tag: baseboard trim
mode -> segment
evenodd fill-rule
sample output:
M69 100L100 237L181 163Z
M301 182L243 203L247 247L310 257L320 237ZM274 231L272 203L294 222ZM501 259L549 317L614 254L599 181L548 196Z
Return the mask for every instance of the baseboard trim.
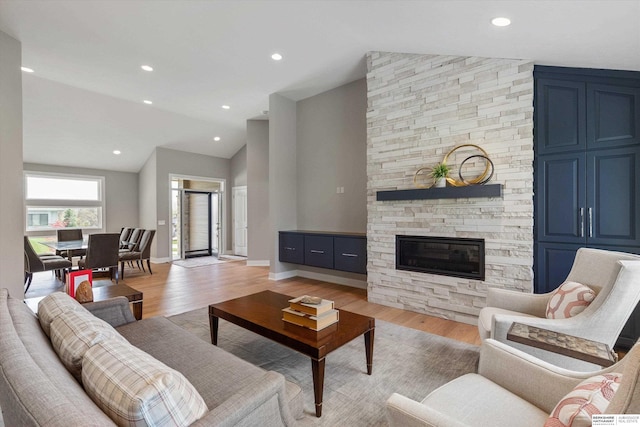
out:
M277 281L286 279L298 276L298 271L296 270L290 270L292 271L287 271L279 273L275 273L269 272L269 280L272 280Z
M269 267L270 265L270 261L268 260L247 260L246 263L247 266L258 267Z
M151 258L150 260L151 262L156 264L165 263L171 262L173 260L169 257L165 257L163 258Z
M300 277L308 278L352 287L363 289L367 289L367 283L366 281L331 275L314 272L303 270L298 270L297 272Z
M314 272L303 270L293 270L275 274L270 272L269 279L275 281L282 280L298 276L301 277L332 283L363 289L367 289L367 282L363 280L359 280Z

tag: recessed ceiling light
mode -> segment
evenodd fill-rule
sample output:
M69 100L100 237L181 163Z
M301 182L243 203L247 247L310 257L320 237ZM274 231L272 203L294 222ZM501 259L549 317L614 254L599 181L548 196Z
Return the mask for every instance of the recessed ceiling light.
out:
M24 67L21 67L21 70L28 73L33 73L34 71L33 69L26 67L22 66Z
M152 67L148 65L142 65L141 67L144 71L148 71L149 72L153 71L153 67Z
M153 102L149 100L144 100L143 102L146 104L150 105L154 103Z
M212 139L215 141L219 141L222 139L218 136L216 136Z
M511 24L511 20L509 18L503 17L496 17L491 20L491 22L494 26L503 27L507 26Z
M226 109L227 109L227 110L231 108L229 105L222 105L221 108Z
M281 54L277 53L273 53L271 56L272 59L276 61L279 61L283 59L283 56Z
M121 153L121 151L119 150L114 150L113 153L115 155L120 155Z

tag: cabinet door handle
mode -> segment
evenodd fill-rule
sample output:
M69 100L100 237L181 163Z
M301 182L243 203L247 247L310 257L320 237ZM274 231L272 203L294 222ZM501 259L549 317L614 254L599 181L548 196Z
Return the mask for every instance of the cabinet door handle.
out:
M588 209L589 233L589 237L593 237L593 220L592 209L590 206Z
M340 255L348 257L358 257L358 255L357 254L349 253L343 253Z
M325 252L326 251L316 250L310 250L311 253L320 254L324 254Z
M285 250L294 251L297 249L294 247L284 247Z
M584 225L585 227L584 218L584 208L580 208L579 211L580 220L579 233L580 237L584 237Z

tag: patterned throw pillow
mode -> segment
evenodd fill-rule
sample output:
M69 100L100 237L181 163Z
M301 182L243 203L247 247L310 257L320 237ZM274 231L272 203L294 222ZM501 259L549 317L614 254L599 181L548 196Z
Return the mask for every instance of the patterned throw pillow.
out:
M54 349L67 369L80 381L81 379L82 360L87 350L101 341L109 339L128 342L113 327L106 322L96 317L86 310L83 311L68 311L56 317L51 324L51 341Z
M591 420L592 415L604 413L618 388L622 375L618 373L611 373L595 376L583 381L570 392L558 403L545 423L543 427L586 427L592 425Z
M38 305L38 317L41 327L47 336L50 336L50 324L59 315L68 311L72 311L87 310L74 299L67 294L62 292L54 292L41 300Z
M563 319L572 317L582 312L596 297L596 293L591 289L585 285L575 282L568 281L564 283L554 291L548 302L546 312L546 317L552 319Z
M100 342L85 353L82 369L82 381L86 392L92 399L117 425L136 426L185 426L191 424L206 414L208 409L203 399L190 382L179 372L167 366L143 351L128 343L113 340Z

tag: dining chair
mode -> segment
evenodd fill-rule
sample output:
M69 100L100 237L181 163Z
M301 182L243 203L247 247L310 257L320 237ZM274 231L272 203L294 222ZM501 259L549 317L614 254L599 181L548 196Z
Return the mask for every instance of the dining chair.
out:
M26 287L24 293L28 291L32 281L33 273L45 271L61 271L61 274L55 274L64 282L65 275L66 271L72 267L72 262L60 256L50 255L44 256L42 257L38 256L28 237L24 235L24 261L25 283Z
M126 245L121 249L124 251L135 251L138 249L138 245L144 231L144 228L134 228L126 241Z
M82 229L77 229L65 228L63 229L57 229L57 241L60 242L70 241L83 240L83 236ZM56 255L63 256L67 256L71 262L73 257L82 257L86 255L86 249L75 249L73 250L56 250Z
M120 251L119 257L121 272L120 277L124 280L124 272L125 262L131 262L136 261L139 267L144 271L144 260L146 260L149 273L152 274L150 260L150 252L151 246L156 230L145 230L139 242L139 251Z
M130 227L123 227L121 228L120 239L120 249L123 249L128 247L127 243L130 236L134 228Z
M116 285L119 279L118 272L118 255L120 243L120 233L98 233L89 235L88 244L85 258L78 261L78 267L82 269L89 269L93 270L102 269L108 269L112 280L115 272Z

